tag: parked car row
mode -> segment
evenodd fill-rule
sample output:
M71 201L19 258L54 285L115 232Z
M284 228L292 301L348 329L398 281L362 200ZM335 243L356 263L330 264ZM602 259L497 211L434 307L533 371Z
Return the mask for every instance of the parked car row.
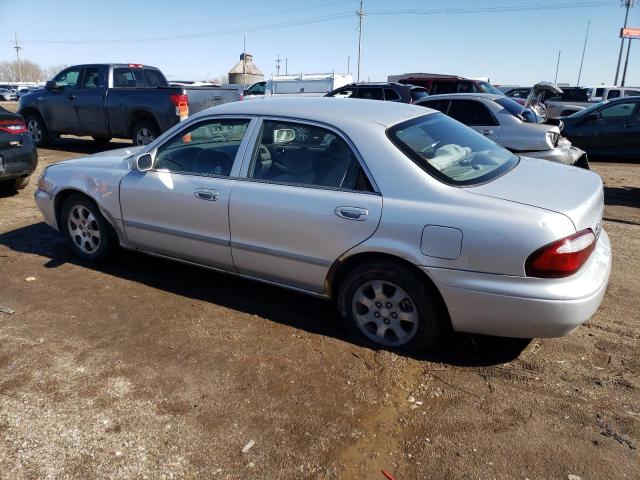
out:
M22 189L28 184L30 177L37 165L37 152L22 116L8 111L0 106L0 189Z

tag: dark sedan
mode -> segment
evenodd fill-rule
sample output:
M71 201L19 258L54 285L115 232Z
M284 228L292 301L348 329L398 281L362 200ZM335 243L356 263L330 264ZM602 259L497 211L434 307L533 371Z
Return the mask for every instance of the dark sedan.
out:
M564 123L563 135L569 139L574 145L586 151L590 157L629 158L640 159L640 97L625 97L601 102L562 119Z
M37 152L22 116L8 111L0 106L0 189L22 189L28 184L30 177L37 165Z

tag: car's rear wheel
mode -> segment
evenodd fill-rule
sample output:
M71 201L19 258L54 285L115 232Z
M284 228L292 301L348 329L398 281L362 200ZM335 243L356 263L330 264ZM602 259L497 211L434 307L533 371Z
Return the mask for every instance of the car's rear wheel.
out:
M94 136L92 137L94 141L100 144L105 144L111 141L112 137L102 137Z
M348 327L352 331L382 346L413 352L424 352L433 348L443 332L446 320L431 289L425 285L424 279L420 279L411 271L394 262L381 261L370 264L364 264L357 267L347 275L340 288L338 296L338 308Z
M39 114L35 113L29 113L25 115L25 122L35 147L44 146L52 142L52 138L47 128Z
M75 254L82 259L93 262L103 261L111 252L113 245L110 226L93 201L83 195L75 194L67 199L63 205L61 215L61 227L68 239Z
M135 145L139 146L148 144L155 140L160 134L158 127L151 121L145 120L137 123L134 127L132 133L132 139Z

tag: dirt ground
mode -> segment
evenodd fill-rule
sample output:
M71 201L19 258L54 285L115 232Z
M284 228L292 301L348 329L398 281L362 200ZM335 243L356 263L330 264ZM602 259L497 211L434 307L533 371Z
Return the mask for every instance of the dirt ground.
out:
M63 139L53 149L40 149L39 168L30 187L18 193L0 195L0 304L15 310L13 314L0 313L0 479L80 478L361 479L385 479L382 469L397 479L575 479L640 479L640 275L640 165L631 163L592 163L606 183L605 228L612 239L615 265L601 310L587 323L568 337L527 342L466 335L452 335L438 355L416 359L377 349L343 335L335 309L324 302L284 290L129 252L122 252L104 266L86 265L74 258L60 235L44 224L32 198L36 176L47 164L97 151L99 147L89 140Z

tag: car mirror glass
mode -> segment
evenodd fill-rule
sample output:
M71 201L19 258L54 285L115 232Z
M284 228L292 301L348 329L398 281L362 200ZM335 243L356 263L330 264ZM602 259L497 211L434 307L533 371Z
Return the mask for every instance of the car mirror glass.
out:
M150 170L153 166L153 156L149 153L145 153L135 158L133 165L133 170L137 170L142 172Z
M295 140L295 131L292 129L275 129L274 132L274 143L286 143Z

